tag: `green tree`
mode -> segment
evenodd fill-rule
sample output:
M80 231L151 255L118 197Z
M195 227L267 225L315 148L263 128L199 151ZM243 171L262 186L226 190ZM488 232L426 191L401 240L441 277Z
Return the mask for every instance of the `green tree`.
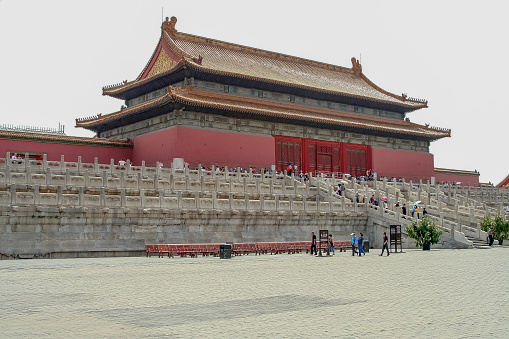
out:
M487 233L489 228L494 228L494 219L488 216L485 216L480 223L481 227L481 230Z
M494 222L493 238L498 239L505 240L509 238L509 222L505 220L504 219L499 213L495 218L493 224Z
M436 244L439 242L440 238L443 233L441 227L437 226L435 222L429 220L426 216L422 220L418 221L413 220L411 224L406 226L405 230L410 238L414 239L416 242L416 246L420 247L424 244Z

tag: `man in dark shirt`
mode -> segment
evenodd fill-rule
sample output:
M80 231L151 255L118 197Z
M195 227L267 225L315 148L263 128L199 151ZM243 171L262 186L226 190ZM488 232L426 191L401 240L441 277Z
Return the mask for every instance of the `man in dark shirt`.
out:
M383 232L383 244L382 253L379 255L382 256L383 254L385 249L387 249L387 256L389 256L388 239L387 234L386 236L386 232Z
M316 247L317 243L316 236L313 231L312 233L312 237L311 252L311 256L313 253L313 248L316 256L317 254L317 245Z
M407 215L407 211L406 206L404 203L402 209L402 214L405 215Z

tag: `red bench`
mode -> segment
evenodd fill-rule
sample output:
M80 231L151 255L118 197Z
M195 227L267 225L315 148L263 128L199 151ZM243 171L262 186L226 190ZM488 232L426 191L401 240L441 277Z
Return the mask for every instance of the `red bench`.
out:
M158 253L158 245L154 244L145 244L146 254L147 257L152 255L154 253Z
M157 245L158 251L158 256L161 257L165 255L166 254L167 254L169 258L169 248L167 244L159 244Z

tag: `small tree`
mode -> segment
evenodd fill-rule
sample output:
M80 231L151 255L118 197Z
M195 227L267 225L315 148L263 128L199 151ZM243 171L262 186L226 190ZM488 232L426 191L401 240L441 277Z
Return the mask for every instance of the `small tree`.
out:
M406 226L405 230L410 238L414 239L416 242L416 246L420 247L426 244L436 244L438 243L443 232L441 227L437 226L435 222L429 220L426 216L422 220L418 221L413 220L411 224Z
M482 231L487 232L489 228L494 228L494 221L491 217L487 216L485 216L480 223Z
M493 222L494 226L493 235L494 239L505 240L509 238L509 222L505 220L504 219L499 213L495 218Z

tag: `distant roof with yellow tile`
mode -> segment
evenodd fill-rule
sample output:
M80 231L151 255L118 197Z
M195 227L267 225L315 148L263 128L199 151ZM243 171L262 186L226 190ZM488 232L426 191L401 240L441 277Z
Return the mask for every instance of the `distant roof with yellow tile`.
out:
M29 141L49 143L81 145L94 146L111 147L130 148L134 147L132 141L126 139L122 140L117 140L92 137L82 137L52 134L32 132L0 130L0 140L4 139L11 140Z
M408 98L404 95L396 95L382 89L369 80L362 72L362 67L356 59L352 57L352 68L347 68L254 48L178 32L175 28L177 18L173 17L163 23L159 42L150 60L137 78L131 82L125 81L116 85L108 86L103 88L103 94L119 98L126 99L129 91L136 87L159 80L163 77L184 69L192 69L198 71L270 83L356 99L387 104L408 112L418 109L427 107L427 101Z

